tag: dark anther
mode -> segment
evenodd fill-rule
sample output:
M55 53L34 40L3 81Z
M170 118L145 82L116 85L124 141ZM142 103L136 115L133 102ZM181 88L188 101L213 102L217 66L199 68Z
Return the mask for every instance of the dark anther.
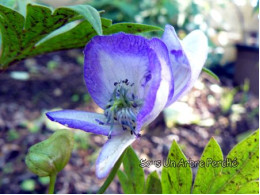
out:
M131 134L134 134L137 138L141 137L141 134L134 132L136 131L131 131Z
M111 139L111 135L108 135L108 139Z
M108 109L112 106L110 105L108 105L107 104L106 109Z
M117 120L117 117L114 117L114 120Z
M134 101L135 97L135 96L132 92L132 98Z
M115 86L119 83L116 82L114 82L114 86Z
M100 124L98 125L104 125L104 122L101 121L97 119L94 120Z
M132 87L134 84L133 82L130 86Z
M123 126L123 129L124 131L128 129L127 128Z
M141 137L141 134L137 133L139 134L136 134L136 137L139 138Z
M128 79L125 79L125 84L128 85L129 83Z
M135 108L138 106L136 105L138 104L134 103L131 105Z

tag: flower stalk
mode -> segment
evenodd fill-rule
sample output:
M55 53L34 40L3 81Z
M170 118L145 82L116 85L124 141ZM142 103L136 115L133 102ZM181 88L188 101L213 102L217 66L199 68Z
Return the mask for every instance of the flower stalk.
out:
M57 174L53 174L49 176L50 178L49 188L48 193L50 194L54 194L55 185L56 181Z

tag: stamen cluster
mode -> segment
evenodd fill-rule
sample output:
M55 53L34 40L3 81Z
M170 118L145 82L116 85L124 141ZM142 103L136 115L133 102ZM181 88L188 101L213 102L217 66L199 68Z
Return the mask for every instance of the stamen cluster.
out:
M111 138L112 129L114 124L117 123L121 124L123 130L129 130L131 134L133 134L137 136L140 136L140 134L136 133L135 129L136 127L136 116L140 107L142 104L142 100L138 99L132 91L132 87L134 86L134 83L129 83L128 79L127 79L114 83L115 88L113 92L112 96L107 105L104 113L107 119L106 124L110 124L111 125L111 129L109 133L108 138Z

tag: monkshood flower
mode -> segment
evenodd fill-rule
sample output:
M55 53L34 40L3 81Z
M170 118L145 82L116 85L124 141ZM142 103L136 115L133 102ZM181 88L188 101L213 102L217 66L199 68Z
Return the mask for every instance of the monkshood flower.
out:
M204 34L200 31L194 31L181 41L178 38L173 27L167 25L164 33L162 39L154 38L148 40L141 36L122 33L106 36L95 36L86 46L84 50L85 59L84 64L84 76L86 85L89 93L98 106L105 110L103 114L72 110L67 110L48 112L47 115L49 119L72 128L84 130L84 131L108 136L108 140L103 147L96 162L96 174L98 178L102 178L106 177L124 150L138 138L140 137L140 130L154 120L165 107L171 104L184 94L191 88L198 77L207 56L207 40Z

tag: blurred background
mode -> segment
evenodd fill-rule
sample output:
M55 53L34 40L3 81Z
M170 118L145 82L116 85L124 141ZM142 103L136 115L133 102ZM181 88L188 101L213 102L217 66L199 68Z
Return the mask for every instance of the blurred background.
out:
M173 25L181 38L194 29L201 29L208 36L210 48L206 66L220 77L220 83L203 72L191 92L180 100L169 107L148 127L144 129L142 138L133 144L139 157L154 160L161 160L166 158L170 146L173 140L177 140L187 157L193 160L199 160L204 147L213 135L222 148L224 155L228 153L232 147L259 127L259 7L259 0L185 0L57 0L35 0L34 2L54 7L86 3L91 5L100 10L104 10L102 17L112 19L114 23L121 22L134 22L159 26L164 28L165 24ZM74 109L98 112L102 112L87 93L83 77L83 56L82 49L55 52L35 57L23 61L0 74L0 193L45 193L49 182L48 178L39 178L27 170L24 161L24 157L29 147L34 144L47 138L56 130L64 128L48 120L44 113L51 110L62 109ZM58 176L56 187L57 193L95 193L104 181L96 179L95 172L95 162L101 147L108 138L96 135L88 134L78 130L73 130L75 134L75 144L71 159L66 167ZM108 189L106 193L122 193L117 178ZM156 170L160 172L161 168L151 167L145 169L146 173ZM161 37L161 33L144 34L148 37L155 36ZM195 167L192 173L196 173Z

